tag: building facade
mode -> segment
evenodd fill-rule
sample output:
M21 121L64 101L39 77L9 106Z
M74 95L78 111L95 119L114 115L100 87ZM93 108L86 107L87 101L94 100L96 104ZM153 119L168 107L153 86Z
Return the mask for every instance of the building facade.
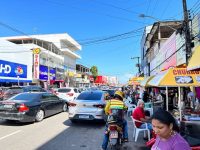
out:
M77 53L76 54L77 50L81 50L81 46L71 37L66 33L61 34L56 34L36 35L24 36L2 37L1 39L11 44L12 46L11 52L14 51L13 61L16 62L18 61L18 57L20 56L21 60L29 60L28 64L31 66L31 78L28 79L32 81L30 83L41 84L46 87L49 84L56 84L57 86L61 86L61 83L65 86L75 85L74 84L73 80L69 80L72 74L76 74L76 60L81 58ZM15 52L16 47L21 47L25 51L29 52L29 59L26 54L20 54L19 52ZM1 60L10 60L10 54L6 52L3 56L1 52ZM9 49L3 48L4 51L8 51ZM21 83L24 81L19 78ZM1 78L5 78L2 75Z

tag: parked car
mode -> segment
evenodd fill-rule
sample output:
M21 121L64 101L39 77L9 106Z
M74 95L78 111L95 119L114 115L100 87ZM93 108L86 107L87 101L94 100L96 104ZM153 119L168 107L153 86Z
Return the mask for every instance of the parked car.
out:
M59 88L55 90L56 95L61 98L67 101L68 102L70 102L77 98L80 93L81 93L78 88L68 87L62 87L64 88Z
M55 114L67 110L67 107L66 102L55 95L51 93L47 92L24 92L26 93L21 93L16 95L9 99L4 101L0 101L0 119L11 120L16 120L20 122L34 122L34 121L38 122L43 120L44 118Z
M78 120L100 120L105 122L106 117L104 112L104 108L106 103L105 100L105 96L106 98L105 92L98 90L94 90L96 91L83 91L74 101L69 103L69 120L70 118L71 122L75 122Z
M16 95L17 94L25 92L46 92L46 90L45 90L39 86L31 85L29 86L18 86L10 87L6 90L4 94L4 98L3 99L5 100L10 98L11 97Z

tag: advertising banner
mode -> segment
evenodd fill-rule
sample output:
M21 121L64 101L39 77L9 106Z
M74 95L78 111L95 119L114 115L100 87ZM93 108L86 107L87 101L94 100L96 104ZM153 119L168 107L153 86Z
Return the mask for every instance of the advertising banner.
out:
M34 65L34 71L33 78L35 79L39 79L39 67L40 63L39 65L40 55L36 53L34 55L34 62L33 67Z
M27 65L16 63L3 60L0 60L0 76L5 77L15 77L19 76L19 78L27 78Z
M165 61L163 67L163 69L169 69L167 68L176 66L176 37L175 32L166 42L161 49L161 51L160 52L164 54L163 57L164 55L164 59Z
M42 80L48 80L48 67L46 66L40 65L39 70L40 70L39 73L39 79ZM55 75L56 77L56 72L54 68L50 68L50 74L49 72L50 80L55 80L56 79Z

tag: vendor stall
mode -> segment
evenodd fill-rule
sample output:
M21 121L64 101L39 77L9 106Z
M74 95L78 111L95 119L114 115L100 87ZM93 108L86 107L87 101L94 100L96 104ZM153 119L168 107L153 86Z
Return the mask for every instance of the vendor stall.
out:
M180 106L181 102L181 92L180 88L182 87L186 87L193 86L193 87L200 86L200 71L187 71L187 69L185 68L169 68L168 70L164 71L161 72L156 75L150 80L148 84L152 86L163 87L167 88L166 89L166 108L168 111L168 87L178 87L179 103L178 101L179 106ZM179 107L180 115L181 117L181 107L180 107ZM179 118L182 119L182 117Z

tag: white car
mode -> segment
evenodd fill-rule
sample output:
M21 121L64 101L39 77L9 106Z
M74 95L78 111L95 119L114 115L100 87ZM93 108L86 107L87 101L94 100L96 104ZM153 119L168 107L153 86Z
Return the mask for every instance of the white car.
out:
M78 120L100 120L104 122L106 121L106 117L104 112L104 108L106 104L106 96L105 92L98 90L94 90L96 91L83 91L73 102L69 103L69 118L73 123L77 121Z
M61 98L67 101L68 102L70 102L77 98L80 93L80 90L78 88L70 87L64 87L62 88L58 88L56 91L56 95Z

